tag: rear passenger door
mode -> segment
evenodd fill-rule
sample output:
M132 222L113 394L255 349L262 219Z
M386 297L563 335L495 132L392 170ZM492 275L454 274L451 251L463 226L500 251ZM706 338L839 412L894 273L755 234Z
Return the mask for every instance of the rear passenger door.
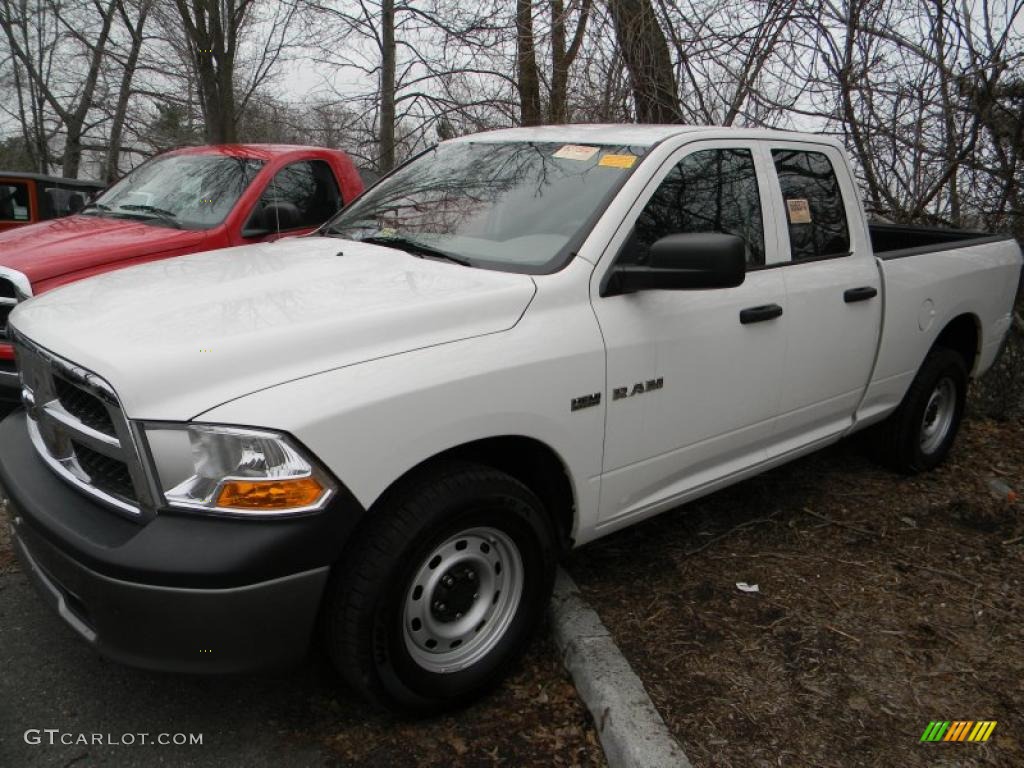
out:
M655 513L700 487L762 460L777 416L788 316L767 316L760 322L741 322L742 310L775 304L780 314L786 304L783 277L780 269L764 268L779 260L775 222L760 193L771 180L762 155L752 143L732 141L694 143L680 149L664 164L626 218L595 274L591 289L592 302L607 348L606 429L601 496L601 526L614 525L639 515ZM616 262L644 264L652 242L667 235L686 232L723 232L741 237L746 244L748 271L744 284L733 288L698 290L648 290L624 295L602 296L599 283Z
M841 152L829 145L772 142L768 147L774 179L771 190L785 226L780 231L786 264L778 269L784 275L787 299L788 336L779 416L770 456L776 456L848 429L873 369L881 327L882 303L880 276L862 223L863 219L856 190Z

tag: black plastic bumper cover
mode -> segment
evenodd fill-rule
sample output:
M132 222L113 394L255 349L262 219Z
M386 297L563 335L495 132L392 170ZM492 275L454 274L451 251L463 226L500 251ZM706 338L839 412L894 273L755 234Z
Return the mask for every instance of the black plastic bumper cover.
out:
M122 518L66 485L43 464L28 439L24 414L19 412L0 422L0 483L8 500L16 551L26 571L44 598L74 630L106 656L126 664L165 671L232 672L290 664L300 658L308 646L331 565L341 556L342 547L364 511L349 493L341 491L332 506L318 514L289 520L264 521L161 514L144 526Z

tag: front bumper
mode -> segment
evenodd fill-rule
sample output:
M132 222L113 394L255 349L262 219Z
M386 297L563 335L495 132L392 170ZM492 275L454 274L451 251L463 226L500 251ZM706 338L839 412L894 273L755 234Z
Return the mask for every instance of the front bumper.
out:
M221 673L289 665L302 657L309 643L331 565L341 557L343 547L363 511L349 494L339 493L333 506L318 515L279 521L240 520L162 513L143 526L115 515L57 479L36 454L27 434L24 413L17 412L0 423L0 483L7 498L17 555L43 598L73 630L105 656L129 665L168 671Z

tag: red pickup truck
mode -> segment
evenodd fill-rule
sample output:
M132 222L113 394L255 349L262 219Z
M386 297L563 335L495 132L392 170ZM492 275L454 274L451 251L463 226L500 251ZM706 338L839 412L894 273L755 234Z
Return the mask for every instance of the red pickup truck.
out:
M0 233L0 401L16 398L19 387L12 348L7 339L7 317L20 300L86 277L153 260L311 232L364 190L356 167L343 151L311 147L278 145L225 145L184 148L158 155L137 168L74 215Z

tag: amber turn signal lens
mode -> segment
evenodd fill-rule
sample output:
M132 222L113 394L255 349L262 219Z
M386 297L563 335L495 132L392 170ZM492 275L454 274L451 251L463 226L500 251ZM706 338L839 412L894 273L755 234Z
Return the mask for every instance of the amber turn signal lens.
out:
M216 506L220 508L236 508L258 510L280 510L295 509L311 506L319 500L324 491L323 487L313 476L292 479L246 481L235 480L227 481L223 486L217 498Z

